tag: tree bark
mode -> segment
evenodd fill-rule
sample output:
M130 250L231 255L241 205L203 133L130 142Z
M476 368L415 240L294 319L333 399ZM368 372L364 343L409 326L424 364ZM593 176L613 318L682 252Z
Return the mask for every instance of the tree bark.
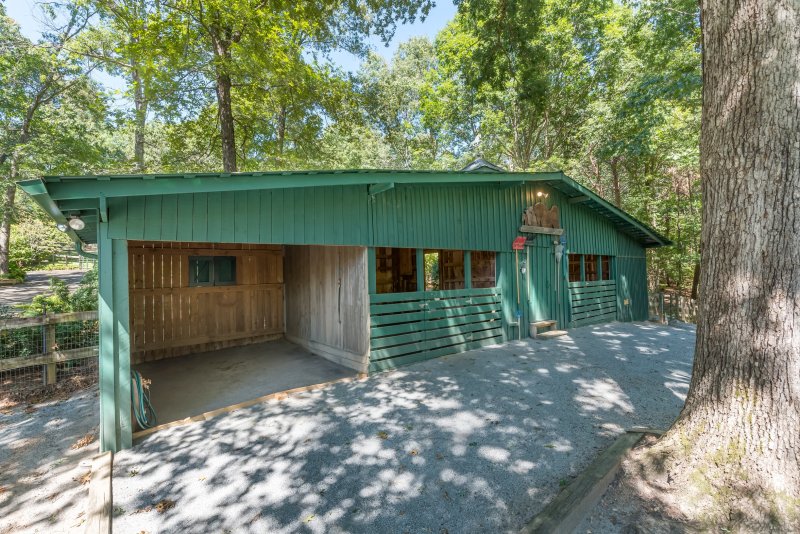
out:
M145 133L147 113L147 101L144 92L144 87L138 64L133 62L131 71L131 75L134 91L135 120L134 133L134 161L137 172L142 172L146 169L145 158Z
M10 242L11 232L11 225L13 221L15 208L16 184L15 182L18 177L18 155L16 151L11 155L10 162L10 168L9 181L5 186L3 191L2 208L2 213L0 213L0 275L9 275Z
M231 77L227 74L221 73L217 75L216 86L218 109L218 118L220 125L221 143L223 166L225 172L237 172L237 161L234 126L231 97Z
M617 207L620 208L622 207L621 191L621 186L619 176L618 157L613 157L610 161L609 165L611 170L612 176L612 180L614 196L614 202Z
M685 408L663 440L684 451L682 468L697 467L719 496L732 491L737 497L724 499L730 520L775 528L776 511L781 522L779 529L796 527L800 489L800 148L800 5L794 0L702 0L703 46L703 108L701 132L701 164L703 199L699 313L694 367Z
M237 172L237 159L235 139L235 134L231 94L232 82L231 77L227 70L231 60L231 52L230 48L232 41L231 30L215 26L212 30L211 35L216 64L216 91L218 110L218 119L220 127L221 148L224 172Z

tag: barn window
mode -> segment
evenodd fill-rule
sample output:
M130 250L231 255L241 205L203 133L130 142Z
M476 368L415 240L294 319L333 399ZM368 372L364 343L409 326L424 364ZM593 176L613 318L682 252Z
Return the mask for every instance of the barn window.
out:
M236 256L189 256L189 287L209 286L236 285Z
M433 291L441 289L440 255L440 251L436 250L424 250L424 267L425 291Z
M496 253L491 251L473 251L471 254L471 280L473 288L491 288L496 286Z
M571 282L581 282L581 255L577 254L569 254L568 258L569 280Z
M460 250L442 250L439 257L440 259L439 269L440 279L440 289L445 290L464 289L465 285L464 252Z
M598 274L598 255L584 255L584 261L585 281L596 281L599 279Z
M602 258L601 265L602 263L602 280L611 280L611 256L605 255L600 258Z
M417 291L416 249L383 247L376 247L376 293L393 293L412 292Z

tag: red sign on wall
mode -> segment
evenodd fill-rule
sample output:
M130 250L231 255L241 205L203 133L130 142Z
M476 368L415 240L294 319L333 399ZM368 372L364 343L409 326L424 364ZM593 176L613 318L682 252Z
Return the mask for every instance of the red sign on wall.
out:
M515 238L512 244L512 250L523 250L526 242L526 238L525 236L521 236Z

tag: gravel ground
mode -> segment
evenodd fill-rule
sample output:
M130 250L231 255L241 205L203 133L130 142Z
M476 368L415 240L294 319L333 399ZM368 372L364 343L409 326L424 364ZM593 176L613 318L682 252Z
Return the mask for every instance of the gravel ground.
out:
M159 532L354 532L419 533L506 532L518 530L628 426L667 427L679 412L688 386L695 335L693 327L618 323L571 330L569 336L546 341L529 340L433 360L369 378L265 403L204 422L162 431L115 457L114 474L115 533Z
M83 523L88 485L83 485L81 479L91 468L80 464L98 452L96 437L99 407L96 386L74 394L66 399L25 406L21 405L0 411L0 533L21 532L59 533L72 531ZM91 438L81 441L88 434Z
M25 283L6 286L0 286L0 305L10 305L26 303L30 303L34 296L44 293L50 293L50 278L60 278L67 283L71 290L75 289L87 271L83 270L54 270L50 271L34 271L27 273Z

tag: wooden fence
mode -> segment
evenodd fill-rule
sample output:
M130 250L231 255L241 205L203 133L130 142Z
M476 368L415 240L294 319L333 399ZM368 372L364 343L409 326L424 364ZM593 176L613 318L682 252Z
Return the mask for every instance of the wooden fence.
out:
M370 371L383 370L434 357L471 350L489 344L502 342L503 336L501 314L501 294L499 288L487 288L370 295Z
M97 377L98 336L97 310L58 314L46 314L39 317L6 319L0 320L0 394L31 389L55 384L60 380L80 374Z
M698 308L697 301L685 296L672 292L661 292L649 295L649 315L652 320L657 320L663 323L667 323L670 318L679 320L688 323L696 323L698 312Z

